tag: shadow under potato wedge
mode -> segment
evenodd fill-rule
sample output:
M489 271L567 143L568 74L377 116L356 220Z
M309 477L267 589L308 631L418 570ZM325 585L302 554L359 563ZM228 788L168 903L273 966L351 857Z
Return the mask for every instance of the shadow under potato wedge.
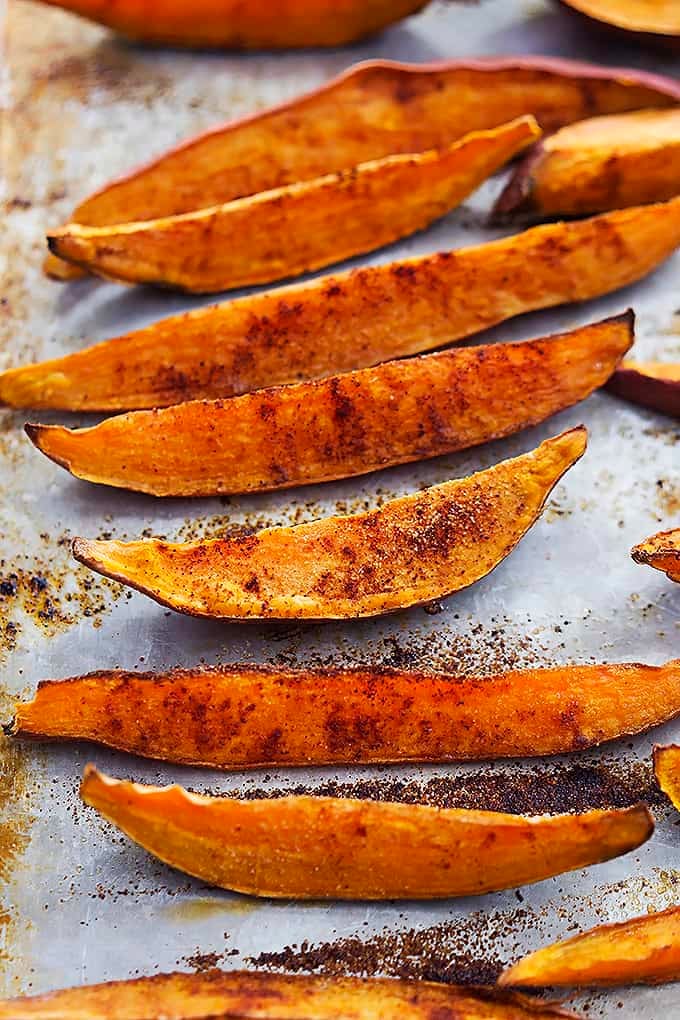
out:
M680 418L680 363L658 362L641 362L626 360L620 365L607 384L607 390L631 402L676 418Z
M680 193L680 109L659 110L655 109L589 119L569 125L536 144L514 171L508 184L495 204L493 216L499 218L515 215L543 218L558 216L579 216L669 200Z
M358 64L313 91L249 117L234 120L188 140L148 164L105 186L78 206L70 219L83 225L98 226L172 216L343 170L385 156L443 147L471 131L492 129L512 118L532 113L546 132L589 116L679 104L680 84L675 80L630 69L612 68L557 58L519 56L412 65L388 61L373 61ZM78 275L76 268L49 255L47 270L60 278Z
M160 496L201 496L271 490L355 476L379 469L475 446L535 424L586 397L606 382L633 341L633 312L547 339L450 350L325 379L250 393L224 401L193 401L160 410L131 412L112 417L93 427L73 431L62 426L26 425L27 433L40 451L81 479Z
M337 0L308 0L302 3L285 0L184 0L160 0L150 3L146 0L118 0L114 3L104 3L100 0L45 0L45 2L103 25L135 41L163 45L194 47L217 47L240 50L341 46L357 41L403 19L427 6L429 0Z
M0 401L10 406L75 410L119 410L161 407L192 399L225 398L261 388L352 370L425 351L462 338L524 312L600 296L644 277L680 244L680 198L668 203L632 208L581 221L540 226L514 236L468 248L366 267L172 316L144 328L67 356L0 372Z
M568 939L539 949L505 970L498 979L498 985L527 987L562 986L614 986L636 984L656 984L680 980L680 906L617 923L599 926Z
M552 1003L504 990L462 987L425 981L281 974L262 972L212 970L200 973L172 973L60 990L41 995L0 1001L0 1020L168 1020L205 1020L230 1017L245 1020L419 1020L538 1020L552 1017L575 1018L573 1014Z
M533 117L524 117L487 131L471 133L440 150L389 156L334 174L288 185L214 206L170 217L99 227L70 224L47 236L51 253L107 278L132 283L151 283L195 293L213 292L292 277L379 248L422 229L457 206L487 178L541 134Z
M654 771L659 787L669 798L674 806L680 810L680 745L672 745L662 746L656 745L653 750Z
M340 900L429 899L474 895L526 884L617 857L641 845L651 834L655 825L645 805L573 815L527 818L493 812L435 808L420 805L306 796L248 801L192 794L177 786L161 788L114 780L87 766L81 787L81 798L141 846L167 864L215 886L261 897Z
M84 739L141 756L190 765L231 769L338 764L459 761L547 755L583 750L667 721L680 713L680 661L657 667L634 664L569 665L470 677L367 667L287 670L248 665L142 674L107 670L65 680L41 682L33 700L16 704L15 718L5 732L23 739Z
M680 582L680 528L654 534L633 548L631 552L633 560L637 563L650 566L665 573L671 581Z
M629 41L655 44L661 48L675 51L680 50L680 7L675 0L587 0L560 0L563 6L582 18L591 27L610 30L614 35L627 36Z
M385 503L381 508L358 515L322 518L307 524L265 529L251 536L185 543L144 540L129 543L75 538L72 548L75 558L98 572L130 586L172 609L192 615L226 619L340 619L379 615L444 597L481 579L503 560L537 519L552 488L585 451L587 432L582 426L544 442L533 451L461 480L451 481Z

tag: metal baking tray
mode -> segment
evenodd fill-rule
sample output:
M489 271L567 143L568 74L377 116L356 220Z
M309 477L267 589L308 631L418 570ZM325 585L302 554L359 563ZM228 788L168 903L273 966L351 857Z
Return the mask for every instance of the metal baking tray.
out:
M630 660L659 663L678 655L680 590L659 573L632 564L629 547L657 529L680 524L677 428L670 420L599 394L537 428L471 451L344 482L246 498L159 501L77 482L37 453L23 435L24 413L0 412L0 619L3 719L9 718L14 695L29 694L38 680L107 667L138 669L243 661L343 665L354 661L481 672L525 664ZM3 745L0 772L0 992L6 995L170 970L261 965L286 969L490 980L503 962L574 929L666 906L678 899L680 826L651 783L649 735L580 757L487 765L296 770L229 775L167 766L83 745ZM357 60L375 57L422 61L495 53L547 53L673 72L674 65L634 46L602 44L545 1L488 0L475 4L433 3L425 12L360 46L327 52L243 55L143 50L62 12L23 0L9 0L2 92L3 223L0 325L2 366L60 354L199 303L184 296L85 280L62 286L41 275L44 228L65 219L74 203L97 185L191 133L312 88ZM158 863L78 803L77 786L87 760L121 777L257 796L290 788L537 812L622 803L649 796L659 820L655 836L641 850L609 863L509 892L441 903L331 904L257 901L209 888ZM305 625L231 625L180 617L91 573L70 559L69 542L74 534L184 538L344 512L487 466L581 421L590 427L590 450L554 492L542 519L493 575L441 604L371 621ZM679 254L638 286L587 305L525 316L484 334L485 341L526 338L569 328L633 306L638 314L638 356L680 358ZM480 242L501 234L485 227L485 214L503 182L498 177L429 230L364 260L373 262ZM588 998L591 1016L650 1018L680 1014L680 987L617 991ZM680 737L679 725L652 734L657 741ZM40 419L85 422L93 418L53 414Z

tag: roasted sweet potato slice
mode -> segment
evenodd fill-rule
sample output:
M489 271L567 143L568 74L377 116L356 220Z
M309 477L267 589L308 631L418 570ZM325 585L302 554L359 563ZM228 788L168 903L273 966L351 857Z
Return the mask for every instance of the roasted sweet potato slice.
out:
M436 599L465 587L487 574L505 557L536 520L553 486L586 450L586 429L579 427L541 444L536 450L461 480L448 482L386 503L380 509L353 516L324 518L307 524L266 529L252 536L180 544L149 540L130 542L75 539L73 556L93 569L141 591L162 604L192 615L232 619L295 618L350 618L377 615Z
M680 907L673 907L662 912L653 913L619 923L599 926L576 936L538 950L504 971L499 978L499 985L532 987L551 986L607 986L637 984L656 984L680 979Z
M676 418L680 418L680 364L663 362L640 362L625 360L609 381L607 389L625 399Z
M420 981L273 974L264 972L211 970L203 973L175 973L61 990L39 996L0 1001L0 1020L168 1020L229 1020L388 1020L535 1020L542 1017L574 1017L555 1004L496 989L466 988Z
M97 226L161 218L232 201L237 198L346 169L385 156L442 147L471 131L495 128L510 118L532 113L547 132L588 116L675 105L680 101L680 85L674 80L633 70L610 68L566 60L523 56L427 65L412 65L381 61L359 64L318 89L249 118L233 121L192 139L94 194L76 209L71 219L84 225ZM53 276L71 278L76 270L50 255L46 268Z
M452 350L405 361L392 362L324 380L259 391L224 401L194 401L157 411L139 411L113 417L91 428L72 430L59 426L27 425L28 434L41 451L80 478L161 496L192 496L269 490L357 475L381 468L470 447L517 431L581 400L606 381L633 340L633 317L632 312L550 339Z
M669 798L675 807L680 810L680 745L668 745L666 746L655 746L653 752L654 770L660 788Z
M418 805L306 796L247 801L190 794L178 786L161 788L114 780L87 766L81 787L81 798L148 851L171 866L220 887L257 896L311 899L428 899L475 895L529 883L610 859L634 849L652 835L653 821L646 806L549 817L526 818L494 812L441 809Z
M185 670L149 675L107 670L61 681L42 681L32 702L19 703L8 733L23 738L86 739L135 754L185 764L232 769L273 766L472 760L545 755L580 750L660 724L680 713L680 661L658 667L630 664L561 667L515 671L484 677L436 675L375 668L278 670L259 666Z
M0 401L12 406L96 410L163 407L189 399L227 397L268 386L344 372L437 347L533 309L596 297L643 277L680 244L680 198L668 203L634 208L576 222L547 225L484 245L359 269L173 316L147 327L68 356L0 373Z
M118 0L113 4L96 0L46 0L46 2L106 26L136 41L177 46L204 47L221 47L238 50L341 46L356 41L402 19L426 6L429 0L309 0L301 3L290 0L188 0L163 0L150 3L146 0Z
M563 5L588 21L590 25L609 29L619 34L632 35L638 40L657 44L665 49L676 50L680 48L680 6L676 0L560 0Z
M670 580L680 582L680 528L654 534L632 549L632 557L635 562L653 567L666 573Z
M474 132L440 150L390 156L359 165L351 170L284 186L219 205L161 219L99 227L70 224L47 237L51 252L94 273L126 282L155 283L192 292L212 292L291 277L379 248L423 228L461 203L483 181L540 134L534 117L524 117L488 131Z
M577 216L670 199L680 193L680 109L642 111L589 119L568 126L535 145L530 153L520 164L496 204L494 212L499 218L516 212L540 218L561 215Z

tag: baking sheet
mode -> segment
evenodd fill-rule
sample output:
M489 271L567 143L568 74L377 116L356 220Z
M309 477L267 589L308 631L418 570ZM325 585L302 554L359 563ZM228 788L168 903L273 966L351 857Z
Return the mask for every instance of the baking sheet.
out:
M630 546L658 529L680 525L677 428L671 421L599 394L539 427L478 449L345 482L245 498L158 501L77 482L36 452L22 433L25 413L0 412L0 643L3 719L10 718L12 696L30 694L38 680L107 667L138 669L243 661L342 665L363 662L474 672L531 664L636 660L658 663L678 655L680 587L629 560ZM599 753L541 762L490 763L486 765L296 770L229 775L167 766L91 747L2 744L0 766L0 993L11 994L177 969L263 965L292 969L490 980L504 962L569 931L677 902L679 825L653 787L648 759L652 741L680 738L680 724L609 747ZM550 53L678 73L672 62L582 33L555 5L537 0L483 0L477 4L433 3L427 11L361 46L327 52L239 55L144 51L57 10L22 0L9 0L2 88L3 229L0 244L1 367L59 354L208 300L87 280L60 286L40 274L44 228L65 218L77 200L109 178L193 132L312 88L357 60L375 57L425 61L479 54ZM77 802L78 777L88 759L117 776L255 796L291 788L525 811L558 810L652 799L659 823L652 841L623 859L517 890L442 903L326 904L267 903L214 890L161 865ZM556 488L542 519L490 577L439 605L373 621L307 625L229 625L181 617L92 574L69 558L71 537L160 535L182 539L348 511L488 466L581 421L590 427L589 452ZM587 305L525 316L486 333L485 340L520 339L565 329L635 306L638 316L637 356L680 358L679 255L635 287ZM484 217L503 182L498 177L432 229L357 262L373 262L479 242L502 234L484 227ZM655 1017L680 1011L680 989L671 987L591 995L589 1015ZM95 417L43 414L33 420L88 423Z

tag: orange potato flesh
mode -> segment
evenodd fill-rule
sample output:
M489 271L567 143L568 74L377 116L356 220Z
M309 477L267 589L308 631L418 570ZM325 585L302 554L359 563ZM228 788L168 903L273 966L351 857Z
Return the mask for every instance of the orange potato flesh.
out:
M610 859L634 849L650 837L654 824L646 806L546 817L526 818L494 812L435 808L419 805L306 796L247 801L190 794L178 786L161 788L114 780L87 766L81 787L82 799L161 861L218 887L261 897L315 899L430 899L481 894L533 882Z
M629 664L560 667L516 671L483 677L426 674L374 668L278 670L257 666L172 671L163 675L104 671L60 681L42 681L32 702L18 703L10 734L23 738L85 739L134 754L184 764L231 769L277 766L473 760L546 755L581 750L666 722L680 712L680 662L657 667Z
M620 31L631 33L645 41L654 41L675 48L680 44L680 7L676 0L560 0L564 5L595 22Z
M675 529L653 535L632 549L632 557L635 562L653 567L666 573L670 580L680 582L680 529Z
M489 131L472 133L440 150L390 156L360 165L351 170L297 183L176 216L100 227L69 224L47 237L51 252L94 273L125 282L153 283L197 293L212 292L295 276L381 247L421 229L460 204L483 181L540 134L533 117L524 117Z
M261 972L212 970L204 973L175 973L61 990L39 996L0 1001L0 1020L169 1020L211 1020L234 1018L253 1020L521 1020L545 1017L574 1017L555 1004L496 989L471 989L422 981L290 975Z
M586 429L579 427L541 444L536 450L461 480L449 482L388 502L376 510L353 516L324 518L307 524L265 529L252 536L181 544L149 540L130 542L75 539L73 546L74 557L93 569L141 591L162 604L187 614L229 619L301 618L332 619L373 616L437 599L465 587L489 573L505 557L536 520L553 486L585 452Z
M514 212L546 217L561 215L578 216L671 199L680 192L680 109L642 111L590 119L567 126L538 144L516 169L508 185L496 203L495 213L502 215Z
M538 308L586 300L627 285L646 275L680 244L680 198L672 202L629 209L578 222L540 226L511 237L465 249L359 269L173 316L147 327L68 356L0 372L0 400L9 406L79 410L119 410L167 406L189 399L229 397L264 387L344 372L431 349L489 327L509 317Z
M609 381L607 388L617 395L632 402L663 413L676 418L680 418L680 364L659 362L638 362L626 360L620 366Z
M653 751L654 769L657 780L661 789L669 798L675 807L680 809L680 746L676 745L655 746Z
M380 30L425 7L430 0L246 0L151 0L50 0L46 2L104 25L136 41L177 46L221 47L239 50L338 46L348 44Z
M193 496L270 490L352 476L477 445L537 423L580 400L607 381L633 340L633 314L627 314L549 339L452 350L311 382L258 391L225 401L200 401L178 404L162 410L133 412L112 417L91 428L73 430L60 426L27 425L30 437L40 450L79 478L160 496Z
M619 923L599 926L584 933L538 950L504 971L499 978L499 984L529 987L554 986L609 986L641 983L656 984L680 979L680 907L673 907L662 912L654 913Z
M469 132L495 128L515 117L532 113L546 132L590 116L679 104L680 86L674 80L637 71L602 67L556 58L509 57L416 66L379 60L356 65L318 89L248 118L238 119L193 138L95 193L76 209L71 219L84 225L99 226L171 216L331 173L387 156L444 147Z

